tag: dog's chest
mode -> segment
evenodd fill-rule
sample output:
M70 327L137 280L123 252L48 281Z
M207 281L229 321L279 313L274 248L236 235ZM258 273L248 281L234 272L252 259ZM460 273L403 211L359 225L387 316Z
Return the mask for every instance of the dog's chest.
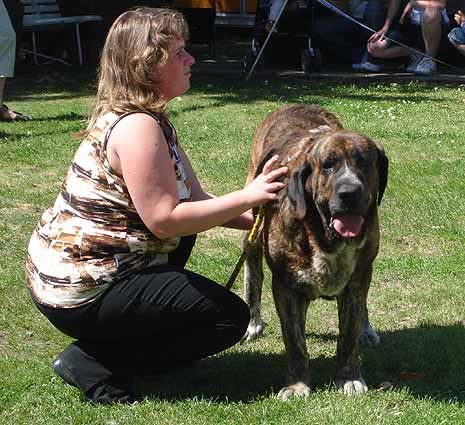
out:
M292 271L296 285L301 288L310 290L316 297L323 296L335 296L347 285L354 271L357 260L357 254L358 250L353 246L345 245L333 253L329 253L322 251L317 252L311 257L310 261L303 263Z

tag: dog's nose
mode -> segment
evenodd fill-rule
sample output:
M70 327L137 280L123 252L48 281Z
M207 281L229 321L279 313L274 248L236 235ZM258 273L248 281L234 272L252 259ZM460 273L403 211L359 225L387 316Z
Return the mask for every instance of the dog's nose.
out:
M360 185L348 184L341 184L337 189L337 195L345 205L350 206L355 206L359 202L361 198L362 190Z

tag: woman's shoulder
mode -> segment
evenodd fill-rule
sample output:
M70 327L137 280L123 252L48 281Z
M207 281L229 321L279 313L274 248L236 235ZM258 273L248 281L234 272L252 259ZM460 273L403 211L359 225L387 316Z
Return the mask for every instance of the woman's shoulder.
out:
M159 133L163 125L161 119L154 114L142 111L133 111L135 112L130 112L119 115L117 119L113 123L111 127L111 133L118 134L123 132L129 135L139 136L145 132L154 133L152 132Z
M112 111L106 113L102 115L96 120L96 124L102 127L113 127L122 121L127 122L140 122L155 123L159 125L162 121L163 117L158 114L153 113L148 111L140 111L116 112Z

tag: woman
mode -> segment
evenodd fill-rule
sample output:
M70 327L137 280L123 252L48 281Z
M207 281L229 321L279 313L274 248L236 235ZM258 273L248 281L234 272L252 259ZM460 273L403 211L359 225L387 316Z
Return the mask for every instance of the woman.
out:
M190 68L195 59L184 49L189 30L182 16L174 10L139 8L123 13L112 25L102 51L96 102L82 141L54 206L45 212L31 238L27 263L27 279L34 303L56 328L77 340L66 348L53 363L54 370L63 380L79 389L87 400L97 403L130 402L134 399L127 384L131 377L189 363L221 351L237 343L245 332L249 319L248 307L240 298L209 279L184 269L197 233L219 225L249 230L253 223L250 208L276 199L284 184L274 181L288 172L285 166L271 172L275 157L266 164L262 174L242 190L215 198L203 190L164 112L167 102L189 90Z

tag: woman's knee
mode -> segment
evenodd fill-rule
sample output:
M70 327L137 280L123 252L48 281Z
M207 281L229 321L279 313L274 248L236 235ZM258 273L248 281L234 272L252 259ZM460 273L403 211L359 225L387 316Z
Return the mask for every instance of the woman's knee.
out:
M250 320L250 311L248 306L240 297L233 293L231 293L229 299L229 304L227 308L225 308L226 312L225 319L231 325L234 330L234 338L238 341L242 338L246 331Z
M374 57L381 58L383 57L385 52L387 48L388 47L386 43L377 41L377 42L367 44L367 49L370 55Z

